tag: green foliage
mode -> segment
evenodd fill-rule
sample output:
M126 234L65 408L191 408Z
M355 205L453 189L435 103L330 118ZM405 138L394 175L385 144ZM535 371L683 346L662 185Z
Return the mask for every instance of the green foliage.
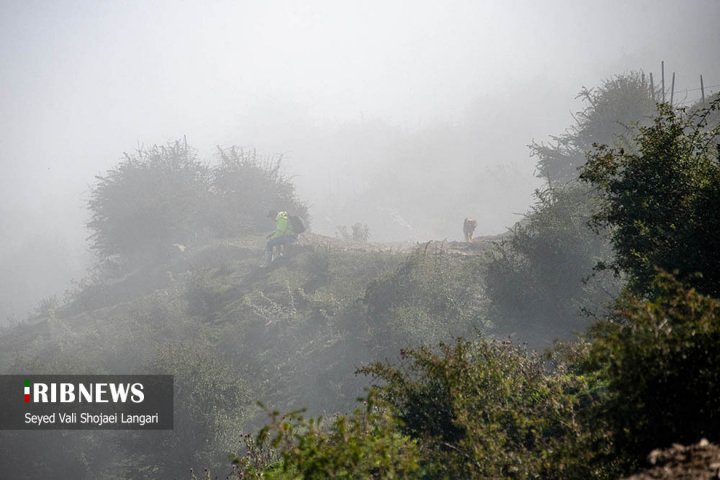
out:
M376 358L395 353L404 346L415 346L449 341L458 336L472 334L475 329L483 329L487 327L485 320L485 303L480 282L478 257L463 257L440 253L430 253L419 251L409 257L396 270L369 283L363 301L366 311L366 318L364 322L379 352Z
M608 241L591 230L587 224L591 217L593 197L586 186L574 182L562 187L538 193L539 202L528 216L526 222L516 224L509 239L498 245L487 268L486 280L488 297L492 299L491 314L501 332L513 333L520 332L535 344L583 330L590 320L580 314L580 310L597 308L611 301L617 289L609 275L591 275L597 263L608 259L610 255Z
M351 415L337 415L326 428L322 418L305 419L300 412L292 412L282 415L277 412L270 412L271 422L259 431L257 442L262 445L269 439L271 445L279 451L282 459L282 469L272 468L266 472L266 478L313 479L350 478L392 479L417 478L420 472L419 450L416 442L398 431L396 420L382 404L378 403L374 396L370 395Z
M664 104L652 125L641 128L637 140L638 148L630 151L600 146L590 157L581 178L597 188L602 201L594 217L595 225L611 227L611 241L617 257L612 268L628 274L631 288L638 292L646 293L651 290L656 268L678 272L678 278L695 286L704 293L720 296L720 217L717 213L720 208L720 151L717 146L720 127L706 128L706 115L720 108L720 100L716 100L710 107L696 114L688 115Z
M186 478L192 465L200 478L206 465L223 478L228 470L225 453L238 450L241 432L251 430L264 416L242 400L238 405L228 391L242 393L244 399L259 399L282 410L308 406L312 415L328 412L349 412L368 379L354 374L357 366L378 358L372 346L378 337L357 336L348 315L371 281L397 269L407 258L390 252L347 251L325 247L301 248L285 262L269 271L256 268L262 253L263 238L247 236L230 240L209 240L161 263L141 266L126 276L93 286L83 285L70 306L61 301L31 323L18 326L0 336L0 362L5 372L70 373L174 373L178 389L174 432L110 432L98 439L76 441L50 434L41 447L49 452L46 462L33 467L33 438L0 432L0 449L23 449L23 453L6 459L0 454L0 466L8 465L14 473L26 468L28 478L38 478L53 471L68 472L66 478Z
M535 345L545 345L554 338L565 337L586 327L590 320L580 314L584 309L595 313L611 300L619 289L619 282L608 275L595 275L593 269L598 264L607 264L612 257L605 232L593 230L588 226L596 200L594 190L578 182L578 168L583 165L595 143L631 146L631 134L635 126L646 122L655 111L649 87L643 74L632 73L612 78L593 90L583 89L579 96L586 101L587 107L576 115L576 124L561 136L554 137L554 145L533 143L531 153L538 158L537 167L540 176L546 179L547 187L537 192L537 203L525 219L514 226L509 239L497 248L488 267L487 290L491 304L492 320L507 333L526 332L523 338Z
M273 473L278 473L280 469L279 455L277 451L271 447L267 438L257 439L254 435L248 434L243 434L242 438L243 446L243 451L239 454L231 453L227 456L232 465L232 473L227 478L232 478L240 480L271 478Z
M632 132L634 125L645 123L656 111L648 81L642 73L633 72L628 74L620 75L606 81L596 89L583 88L578 96L587 103L587 107L575 116L576 124L562 135L553 137L554 145L532 143L531 153L538 158L537 168L540 176L546 179L550 186L557 186L577 179L579 169L586 161L586 154L592 150L594 144L614 144L625 142L624 137Z
M438 354L427 348L403 350L404 363L398 367L377 363L360 370L384 381L375 391L382 400L390 405L400 420L401 430L419 442L423 453L422 463L432 478L605 478L613 473L612 469L598 461L598 452L588 448L601 438L602 429L588 429L580 421L581 405L588 397L591 385L586 378L574 375L559 367L554 373L549 371L539 356L509 344L481 339L475 342L458 340L453 346L441 345Z
M294 185L280 174L280 159L263 162L258 160L254 151L247 152L234 146L228 150L219 149L221 164L211 168L200 163L195 153L183 142L178 141L164 146L138 150L105 175L97 177L98 182L92 190L89 205L92 216L88 226L92 231L92 246L103 258L117 254L131 258L140 256L143 261L162 259L181 248L213 235L228 236L259 232L268 229L271 224L266 217L268 209L287 210L307 219L307 209L294 198Z
M132 435L122 445L127 451L125 459L130 461L131 469L136 469L140 466L154 473L147 478L179 478L185 475L191 466L206 466L211 467L222 465L226 453L235 449L242 439L242 426L246 418L249 402L246 382L231 365L212 354L207 347L197 344L192 346L170 345L159 350L153 363L153 372L173 375L175 391L174 402L174 430L167 432L143 432ZM114 468L119 471L123 468L118 465Z
M308 220L307 208L295 198L293 184L280 173L281 157L271 158L263 160L258 158L255 150L245 150L234 146L228 149L218 148L221 164L212 171L212 182L214 195L214 203L209 219L215 231L224 236L234 236L242 233L268 230L267 212L271 209L277 211L284 210Z
M612 439L606 419L597 415L594 406L605 385L602 375L587 370L584 375L571 366L587 359L589 346L584 343L557 349L549 360L509 343L480 339L472 342L459 340L453 345L441 345L439 351L425 347L404 350L402 364L375 363L359 371L380 381L351 415L337 415L329 424L321 418L305 418L300 410L282 415L270 411L270 422L260 430L254 448L241 455L231 457L244 478L484 478L512 479L617 478L623 465L612 455ZM256 461L262 451L279 453L279 463L266 453L263 461Z
M158 249L171 249L173 243L186 243L202 227L202 215L207 201L209 182L209 169L197 161L196 156L186 143L178 141L165 146L155 146L149 149L140 149L133 155L125 154L125 160L103 177L97 176L98 183L92 190L89 205L92 215L88 226L93 232L91 237L93 249L103 256L118 254L127 255L150 252L156 254Z
M599 373L606 381L606 390L603 401L598 403L598 417L611 428L616 454L621 457L627 454L637 465L654 448L667 447L676 442L690 444L704 438L717 442L720 438L720 314L720 301L685 287L666 273L656 279L653 286L658 295L650 300L628 295L619 302L617 318L597 324L591 332L592 342L588 358L581 363L586 371Z
M353 413L320 419L274 412L256 443L234 458L236 478L615 478L653 448L676 441L695 442L702 434L716 440L720 425L720 358L715 352L720 335L718 301L666 279L638 291L655 295L623 298L618 318L600 323L591 333L592 344L583 342L557 349L547 359L510 344L482 339L425 347L492 326L487 319L489 294L496 334L523 331L543 340L585 326L577 311L607 301L617 286L605 276L592 285L582 282L597 262L608 262L609 244L585 225L595 211L598 226L608 225L619 254L616 270L629 272L637 287L647 281L625 255L651 270L655 263L680 270L680 276L706 294L718 289L718 158L711 153L719 134L665 109L654 125L642 128L638 143L625 142L626 151L599 149L584 171L585 184L570 179L580 160L573 156L595 141L613 141L648 98L642 79L631 76L584 95L591 104L567 139L573 150L533 148L541 158L540 171L554 184L538 194L538 204L486 266L482 257L419 251L412 255L302 247L273 269L255 269L263 244L261 236L209 241L151 265L134 265L109 281L83 286L73 305L45 301L35 321L0 337L0 365L68 372L150 370L176 375L176 426L173 432L144 432L110 436L50 436L40 446L61 469L40 465L33 473L96 478L184 478L190 466L222 471L224 456L248 440L241 432L254 423L248 399L258 398L283 410L309 406L312 412L346 412L369 379L352 376L358 365L390 357L407 344L399 363L374 363L361 371L382 381ZM306 212L294 199L291 184L279 174L279 161L259 162L252 151L221 150L221 165L213 170L199 164L185 146L178 143L137 153L99 181L92 198L95 249L104 254L136 255L194 239L196 233L208 229L224 236L267 229L266 210L271 207ZM30 436L1 434L3 447L19 441L25 450L9 462L15 470L32 461L33 445Z

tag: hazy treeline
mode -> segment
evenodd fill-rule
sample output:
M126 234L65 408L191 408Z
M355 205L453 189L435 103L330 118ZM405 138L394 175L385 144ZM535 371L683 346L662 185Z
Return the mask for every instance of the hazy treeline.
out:
M267 211L288 210L302 217L307 217L307 208L294 199L294 186L280 174L280 158L259 159L255 151L245 151L235 146L226 150L219 148L220 165L211 168L199 161L196 155L185 142L178 141L172 144L138 150L105 175L97 178L98 182L92 191L89 206L92 216L88 226L91 231L91 246L103 257L114 255L133 257L144 253L157 254L159 249L171 247L173 243L181 245L203 239L261 232L268 228Z

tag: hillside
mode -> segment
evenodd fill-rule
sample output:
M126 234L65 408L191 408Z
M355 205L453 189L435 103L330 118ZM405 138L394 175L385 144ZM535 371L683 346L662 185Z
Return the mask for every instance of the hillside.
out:
M142 151L102 177L92 195L91 246L102 260L64 300L46 299L28 321L0 332L0 373L166 373L174 376L174 430L153 432L87 431L0 432L0 464L0 474L18 478L185 478L193 467L236 478L618 478L640 470L649 451L676 443L691 445L703 437L716 444L720 421L720 358L716 347L720 332L720 248L717 241L720 174L716 144L720 132L692 114L661 104L652 123L639 127L634 146L594 146L583 160L577 151L535 144L549 187L536 193L537 203L506 235L464 243L440 241L412 244L380 244L304 234L283 258L264 266L265 228L274 217L276 235L284 235L291 219L268 206L291 205L298 216L306 208L294 199L292 185L278 173L279 163L264 166L233 148L217 168L199 163L185 143ZM628 90L648 103L644 75L610 81L593 99ZM579 145L599 106L595 102L572 135ZM578 178L569 177L585 159ZM255 177L268 187L253 189ZM716 101L704 115L720 108Z
M467 281L481 270L492 238L480 238L472 245L454 242L431 242L420 244L353 243L306 232L286 257L276 260L269 268L262 268L264 241L259 235L209 241L193 245L168 247L158 262L129 266L118 261L103 264L63 302L46 302L31 319L0 333L0 363L4 373L169 373L176 376L176 383L194 391L210 381L221 385L219 396L210 400L224 413L238 417L219 426L212 417L201 418L188 414L202 406L190 392L177 391L176 431L162 434L180 440L186 431L201 430L216 439L205 455L195 440L181 440L189 457L176 466L178 473L198 462L218 466L226 452L238 449L240 434L264 423L266 416L255 404L256 400L279 410L305 408L314 415L348 411L369 381L354 371L373 361L395 358L402 347L440 341L491 329L484 319L484 297L479 283ZM123 438L123 434L47 432L43 446L63 458L63 468L81 468L77 463L87 456L91 468L99 468L86 439L101 438L100 445ZM134 447L123 443L115 460L133 458ZM239 397L231 401L222 397L232 385L239 385ZM3 434L2 441L15 441L29 437L18 432L16 437ZM163 463L163 453L159 452L144 461ZM110 462L112 472L123 472L118 464ZM3 462L23 461L21 456Z

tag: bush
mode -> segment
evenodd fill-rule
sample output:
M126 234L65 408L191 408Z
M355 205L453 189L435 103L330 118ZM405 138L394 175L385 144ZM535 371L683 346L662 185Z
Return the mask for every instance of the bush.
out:
M591 215L593 196L588 187L575 182L539 194L539 203L528 216L526 222L515 225L509 238L496 246L486 273L487 294L491 300L490 311L499 331L505 333L515 333L535 345L542 345L554 339L584 330L592 320L581 314L582 310L600 309L602 305L612 301L618 289L615 280L607 274L592 274L597 263L612 258L607 239L594 232L588 225Z
M385 382L375 390L379 398L390 405L400 421L401 431L419 442L423 453L423 468L434 478L605 478L613 474L612 466L601 461L602 448L593 449L602 437L602 428L585 428L580 418L591 389L590 381L561 368L551 373L540 357L510 344L481 339L475 342L459 340L452 346L443 344L437 354L428 348L403 350L404 363L398 367L377 363L361 370Z
M345 478L396 479L419 477L419 448L416 442L398 431L396 419L371 394L362 406L349 415L338 415L326 429L322 419L306 419L298 412L292 412L281 416L278 412L271 412L271 422L258 433L258 444L263 445L268 438L272 446L279 450L282 460L282 468L270 467L265 473L266 478L314 479Z
M307 208L294 198L294 185L280 174L280 158L261 162L253 151L247 152L235 147L226 150L220 149L221 164L213 168L201 164L186 142L177 141L164 146L140 149L133 155L125 154L125 160L105 175L97 177L98 183L92 190L89 205L92 217L88 225L91 231L92 246L103 258L118 254L131 259L161 258L177 251L176 247L196 242L210 235L232 236L263 231L272 227L272 221L266 217L269 209L286 210L307 220Z
M299 411L282 414L270 412L270 422L260 430L255 448L233 460L245 474L259 476L253 452L272 449L280 455L281 461L269 466L265 463L261 473L267 478L458 478L469 479L582 478L595 479L618 478L618 463L607 455L611 452L607 427L591 408L601 384L597 375L578 375L565 361L586 358L587 345L570 346L547 362L538 355L508 343L481 339L474 341L457 340L454 345L440 345L439 352L426 347L404 350L402 364L375 363L359 371L380 380L352 414L336 416L329 424L318 418L305 419Z
M594 144L628 144L626 136L636 124L645 124L656 111L649 84L643 73L632 72L604 81L600 87L592 89L583 88L577 96L586 102L587 107L575 115L576 123L561 135L552 137L554 145L532 143L530 153L538 158L537 170L540 176L546 179L550 187L558 186L578 179L578 170L586 161L586 156L593 148Z
M692 115L674 111L669 105L662 105L658 116L652 125L641 128L637 140L638 148L629 151L601 146L592 154L580 177L597 189L602 200L594 216L595 225L611 228L611 241L617 257L611 268L628 274L631 288L639 293L650 293L656 267L669 272L677 270L680 279L711 295L720 296L720 216L716 215L720 207L720 150L715 146L720 140L720 125L710 129L706 128L706 116L720 108L720 98L707 109Z
M634 126L647 122L655 108L648 83L643 74L631 73L606 80L598 89L583 89L579 94L586 102L587 107L576 115L576 124L560 136L553 137L554 143L549 145L533 143L530 153L537 158L537 172L548 184L536 193L537 203L525 219L514 226L508 240L497 248L488 268L487 284L493 319L504 332L516 333L536 345L546 345L550 339L566 337L585 328L591 321L580 312L585 309L602 310L603 304L610 302L619 289L620 282L608 275L594 275L595 264L607 264L611 257L606 231L594 231L588 225L598 197L593 188L578 183L578 169L583 165L594 144L603 143L627 147L633 140L628 138Z
M592 345L588 359L585 363L586 371L599 372L606 380L608 386L600 414L611 427L618 455L628 454L640 463L653 448L668 447L673 443L693 444L703 438L717 442L720 437L720 301L686 287L666 273L656 278L653 287L659 294L651 300L628 295L620 302L617 318L597 324L591 332Z
M280 169L282 157L276 157L263 160L258 158L255 150L245 150L234 146L226 150L218 147L221 164L212 170L212 181L214 197L214 208L209 214L209 219L215 231L224 236L238 235L242 233L264 231L272 227L272 221L267 218L268 210L285 211L303 218L307 226L307 208L295 198L293 184L281 174Z
M92 216L88 226L92 232L92 248L104 257L116 254L131 256L148 253L155 254L172 249L172 243L186 244L203 226L203 219L208 200L209 180L209 169L197 161L196 156L186 143L178 141L164 146L155 146L149 149L140 149L133 155L125 154L125 160L105 175L97 177L98 183L92 190L89 205Z
M369 344L375 351L372 358L381 358L386 355L394 355L402 346L432 345L485 328L485 304L480 281L480 257L461 257L442 253L431 254L418 251L413 254L394 271L384 275L368 284L363 302L367 312L363 324L367 326L366 330L370 335Z

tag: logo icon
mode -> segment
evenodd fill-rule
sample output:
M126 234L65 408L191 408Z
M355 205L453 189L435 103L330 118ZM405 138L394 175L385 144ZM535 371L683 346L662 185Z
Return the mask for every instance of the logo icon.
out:
M30 380L25 378L24 383L24 401L25 403L29 403L31 402L30 389Z

